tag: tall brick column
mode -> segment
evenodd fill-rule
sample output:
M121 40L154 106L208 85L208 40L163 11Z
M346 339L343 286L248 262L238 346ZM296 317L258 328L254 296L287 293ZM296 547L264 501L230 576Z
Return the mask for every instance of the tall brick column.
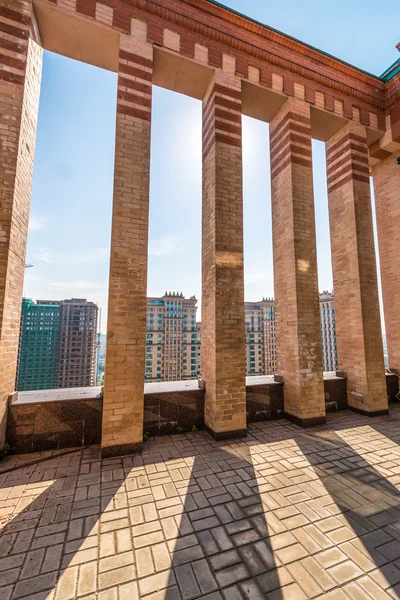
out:
M107 346L103 410L102 456L112 456L141 450L143 438L144 386L145 366L146 312L149 194L152 75L152 46L121 34L119 62L115 165L109 291Z
M38 32L33 17L31 2L20 0L0 0L0 134L1 138L0 149L0 446L4 443L6 423L6 406L8 395L14 391L19 333L19 328L30 204L42 61L42 49L38 42Z
M348 404L353 409L369 415L382 414L388 410L384 365L373 232L366 131L364 126L350 121L326 145L331 244L334 287L339 370L347 373Z
M400 244L399 226L400 220L400 166L395 162L399 153L394 153L372 168L373 177L380 259L382 290L384 309L387 346L388 350L389 366L400 372Z
M313 188L310 109L308 104L295 98L289 98L270 123L270 139L274 280L277 332L277 371L284 379L284 412L289 419L303 426L325 422L325 406L323 382L317 266Z
M217 440L243 434L246 430L245 337L243 254L242 152L241 111L241 96L240 85L218 73L212 82L203 103L203 205L202 228L202 373L206 386L205 419L206 426Z

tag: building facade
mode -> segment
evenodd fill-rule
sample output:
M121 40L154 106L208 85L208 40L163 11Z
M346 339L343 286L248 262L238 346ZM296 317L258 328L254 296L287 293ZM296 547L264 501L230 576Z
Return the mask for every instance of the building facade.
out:
M82 299L71 299L60 302L60 319L59 342L57 373L57 387L61 388L95 386L98 317L98 307L95 303Z
M91 386L95 384L96 350L98 306L83 299L73 299L60 301L42 300L34 302L30 299L23 298L22 306L16 382L16 387L18 391Z
M43 301L34 302L30 299L23 298L22 303L20 332L16 381L16 390L25 390L52 389L57 387L57 361L58 341L60 325L60 303Z
M257 303L245 302L246 355L246 369L247 375L268 375L276 372L276 335L275 324L274 303L273 299L264 299Z
M198 378L200 372L200 329L196 321L197 309L197 300L194 295L190 298L185 298L182 293L174 292L166 292L162 298L147 298L146 325L146 348L145 381L174 381Z
M274 300L270 298L264 298L259 302L245 302L246 353L246 367L247 375L269 375L277 372L276 333L275 310ZM338 371L338 364L334 299L333 292L324 291L319 295L320 309L320 321L322 348L323 371Z
M337 344L336 335L336 325L334 301L334 297L333 292L323 291L320 295L320 314L321 334L322 346L323 368L324 371L338 371L338 366Z

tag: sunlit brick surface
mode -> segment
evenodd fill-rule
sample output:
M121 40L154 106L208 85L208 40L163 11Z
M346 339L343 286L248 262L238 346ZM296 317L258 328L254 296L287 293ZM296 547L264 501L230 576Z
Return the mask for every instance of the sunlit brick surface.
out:
M128 452L142 444L146 330L146 311L150 154L151 103L152 91L152 47L133 38L123 37L120 43L119 62L113 209L112 222L108 315L107 350L104 396L102 445L104 454L113 455L117 446L120 452Z
M400 434L399 429L400 407L394 407L391 416L373 419L345 411L328 417L328 424L307 431L285 421L250 425L248 437L235 443L215 442L205 431L146 441L143 454L101 461L98 446L57 458L47 452L48 461L0 475L0 599L65 600L79 598L87 600L173 600L289 599L322 598L330 600L399 598L400 590ZM39 458L38 454L10 458L0 465L0 471Z
M241 102L240 81L231 73L229 60L224 65L224 74L214 77L203 103L203 182L202 227L202 348L201 373L206 385L205 424L217 435L246 430L245 351L245 333L243 239L242 160Z
M373 176L380 259L382 287L384 306L387 344L389 357L390 367L400 369L400 320L398 316L400 312L400 274L394 257L400 257L400 238L397 234L397 225L399 221L400 211L399 193L400 187L400 167L396 162L396 158L399 153L395 153L379 163L372 170Z
M273 255L274 263L274 285L276 321L277 372L285 378L285 413L305 423L323 419L325 415L322 368L322 349L320 335L320 324L313 187L311 143L310 106L302 101L294 98L288 100L273 119L270 126Z
M349 123L327 143L327 168L333 279L334 286L339 370L347 373L348 404L356 409L372 413L387 410L387 399L385 393L384 361L382 345L372 218L366 128L361 124Z
M25 258L36 132L42 61L42 48L36 43L37 31L33 17L31 4L23 0L2 0L0 4L0 45L2 49L0 56L0 134L1 138L0 151L0 447L4 442L6 420L5 412L8 395L14 391Z

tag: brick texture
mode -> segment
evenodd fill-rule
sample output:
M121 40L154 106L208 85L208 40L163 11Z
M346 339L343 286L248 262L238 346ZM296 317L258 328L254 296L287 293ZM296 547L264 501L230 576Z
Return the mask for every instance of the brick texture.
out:
M400 239L398 235L397 227L399 222L400 212L399 192L400 188L400 167L396 162L397 152L375 166L372 171L373 177L380 259L382 290L384 306L386 333L389 361L390 367L400 370L400 274L398 266L398 262L400 255Z
M203 211L202 234L202 375L206 382L205 423L215 434L246 430L245 352L243 250L242 154L241 110L240 87L236 77L222 72L214 77L203 103Z
M147 271L150 151L151 88L152 70L152 47L134 36L121 36L119 64L113 211L110 270L107 351L105 377L102 444L103 454L113 454L138 448L142 444L143 428L144 382L145 364Z
M2 49L0 56L0 122L1 134L0 157L0 447L4 442L6 415L6 404L8 396L14 389L24 271L35 143L42 60L42 49L35 41L35 25L31 19L31 3L20 0L0 0L0 45Z
M293 97L287 101L274 118L270 126L273 246L277 343L277 371L284 377L284 409L286 414L303 423L326 418L323 386L318 287L312 170L310 112L308 103Z
M361 124L349 123L326 144L332 262L334 286L339 370L347 372L348 405L356 409L371 413L387 410L387 398L385 384L382 338L378 298L376 264L373 234L366 129Z

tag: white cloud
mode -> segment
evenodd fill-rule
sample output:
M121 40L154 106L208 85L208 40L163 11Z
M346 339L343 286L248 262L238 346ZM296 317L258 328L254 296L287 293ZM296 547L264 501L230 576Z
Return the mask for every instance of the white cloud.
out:
M41 247L33 255L34 259L50 264L71 265L91 265L103 262L109 260L109 248L94 248L87 251L83 251L79 253L65 253L51 252L49 249Z
M54 263L53 256L46 248L40 248L37 253L34 254L34 258L37 260L50 264Z
M100 290L104 288L104 285L99 283L93 282L86 280L72 280L74 281L50 282L48 283L48 287L52 289L67 290L71 293L75 293L75 290L81 291L92 290Z
M174 235L166 235L156 240L151 240L149 244L149 255L157 257L171 255L177 253L180 245L184 238L184 233L179 233Z
M30 215L29 224L29 233L34 232L38 232L43 230L48 220L47 217L39 217L32 214Z

